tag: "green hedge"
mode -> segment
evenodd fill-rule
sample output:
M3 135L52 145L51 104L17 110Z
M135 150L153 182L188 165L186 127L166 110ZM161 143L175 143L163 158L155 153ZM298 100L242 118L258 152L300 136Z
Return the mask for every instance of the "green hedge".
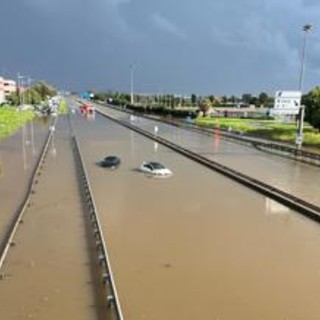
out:
M145 114L152 114L160 116L168 116L170 115L177 118L185 118L188 116L195 118L197 115L195 111L186 109L187 110L181 109L174 109L168 108L161 106L146 106L132 105L128 104L130 105L126 105L126 109L128 109L135 112L139 112Z

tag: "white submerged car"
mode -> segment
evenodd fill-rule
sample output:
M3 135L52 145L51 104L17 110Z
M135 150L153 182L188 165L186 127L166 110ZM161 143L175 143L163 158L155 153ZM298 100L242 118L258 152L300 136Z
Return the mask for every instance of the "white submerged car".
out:
M172 175L172 171L161 164L157 162L143 162L140 168L141 171L147 174L158 177L167 177Z

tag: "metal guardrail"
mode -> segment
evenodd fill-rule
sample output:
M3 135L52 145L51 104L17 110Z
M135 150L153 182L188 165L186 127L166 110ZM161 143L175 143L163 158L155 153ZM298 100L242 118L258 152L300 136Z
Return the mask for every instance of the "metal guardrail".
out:
M117 291L107 249L106 243L104 238L98 213L96 207L91 186L88 177L80 147L73 130L72 126L71 126L73 134L72 135L72 140L78 161L78 165L81 182L89 216L90 221L92 226L98 252L98 257L101 268L101 275L105 290L106 300L114 318L118 320L124 320L120 304L120 300ZM71 125L70 117L69 119L69 124Z
M9 251L10 247L14 245L13 239L16 233L19 226L23 221L23 215L25 214L26 210L30 204L30 200L34 187L37 182L38 176L40 176L46 158L53 133L53 131L49 129L46 140L39 157L37 162L32 173L31 178L28 185L26 194L16 213L15 213L11 222L7 229L7 231L4 237L4 240L0 247L0 271L3 266L5 260ZM56 118L52 126L55 126L57 120Z
M96 243L95 243L99 254L98 257L101 268L101 276L106 292L106 300L113 316L112 319L120 320L124 320L120 306L119 299L114 282L114 278L109 261L107 249L103 235L93 196L86 171L79 145L74 134L70 118L68 117L74 149L77 153L78 165L80 168L81 176L80 176L88 209L89 217L92 225ZM49 130L46 140L30 179L26 194L19 208L13 218L4 237L3 243L0 247L0 271L2 268L6 258L11 247L15 244L13 239L20 225L23 221L23 217L27 209L30 205L30 201L34 188L38 181L38 177L41 175L46 157L48 153L49 147L53 134L53 130ZM53 127L56 125L57 117L53 123ZM0 274L1 279L4 276Z
M316 166L320 166L320 154L299 149L295 147L289 145L273 142L267 142L260 139L237 134L233 134L219 129L220 131L220 135L227 139L232 140L252 146L256 148L261 151L270 152L279 156L285 157L297 161ZM177 127L181 126L187 129L207 134L211 134L210 135L218 130L213 128L211 129L200 127L196 125L192 124L178 124Z
M302 162L307 164L316 166L320 166L320 154L317 153L295 148L295 147L284 144L273 142L266 142L262 139L250 137L238 133L231 133L224 130L213 128L206 128L190 123L176 122L154 117L148 115L142 114L138 114L140 117L154 121L160 122L166 124L202 133L203 134L211 134L219 130L221 137L241 143L252 146L262 151L271 152L276 155L288 158L292 160ZM137 114L129 110L128 110L113 106L109 108L130 114Z
M220 129L220 135L227 139L235 141L245 144L250 145L262 151L272 152L274 154L284 157L289 158L293 160L306 163L311 165L320 166L320 154L315 153L304 150L298 149L294 147L287 145L279 143L273 142L265 142L258 138L253 138L239 134L233 134ZM178 124L177 127L181 126L187 129L207 134L211 134L219 129L211 129L200 127L196 125L188 124Z
M252 141L252 145L258 149L262 151L265 151L270 152L271 149L273 153L274 153L280 156L283 156L289 158L293 160L320 167L320 154L309 152L304 150L298 149L288 146L282 145L278 145L273 143L253 142Z
M159 143L191 159L232 179L260 193L273 199L298 212L320 223L320 207L317 206L306 201L260 181L212 160L210 160L198 154L180 146L154 134L148 132L127 122L122 121L100 111L97 111L102 115L115 122Z

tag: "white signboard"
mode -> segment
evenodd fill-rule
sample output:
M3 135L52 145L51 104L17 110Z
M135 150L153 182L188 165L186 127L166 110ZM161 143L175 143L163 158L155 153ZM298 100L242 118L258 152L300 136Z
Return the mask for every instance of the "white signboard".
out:
M276 115L295 115L299 114L299 112L301 101L301 91L277 91L275 95L274 106L273 110L272 108L271 110L271 114Z

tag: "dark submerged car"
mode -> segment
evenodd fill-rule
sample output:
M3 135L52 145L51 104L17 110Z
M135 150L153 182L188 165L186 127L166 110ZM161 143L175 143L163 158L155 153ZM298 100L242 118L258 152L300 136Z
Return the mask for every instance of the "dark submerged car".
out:
M115 168L119 166L121 162L120 158L116 156L106 156L100 163L101 167L114 169Z

